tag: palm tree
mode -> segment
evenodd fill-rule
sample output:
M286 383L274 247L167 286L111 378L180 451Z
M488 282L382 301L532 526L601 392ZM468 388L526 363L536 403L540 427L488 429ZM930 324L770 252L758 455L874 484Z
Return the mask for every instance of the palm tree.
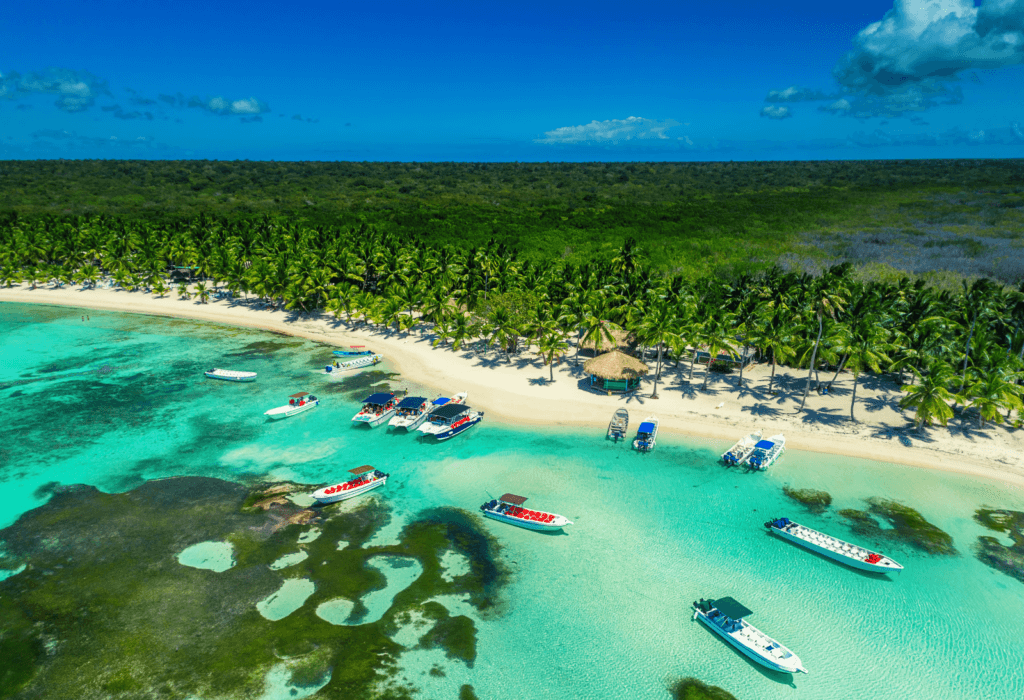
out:
M802 401L798 411L802 411L805 406L817 360L817 355L824 329L824 319L828 317L835 320L838 313L844 309L846 289L843 284L843 278L848 268L848 263L833 267L815 283L810 291L810 305L809 310L817 321L818 331L811 356L808 374Z
M888 340L891 334L888 330L875 323L872 319L865 319L855 325L850 331L850 339L847 346L847 363L853 372L853 382L850 412L851 420L855 421L854 409L856 398L858 373L864 368L868 368L877 373L881 371L882 363L892 363L886 352L892 347Z
M164 297L168 292L169 290L162 279L158 279L152 286L152 293L156 295L160 298Z
M201 281L195 285L195 296L199 299L202 304L206 304L210 297L210 292L205 283Z
M912 408L916 411L915 427L918 431L924 426L936 421L945 426L953 415L953 411L949 404L954 398L948 387L955 380L952 368L945 362L938 360L931 364L926 374L921 374L916 368L912 369L919 377L920 383L910 386L905 386L903 390L908 394L899 401L900 408Z
M503 306L498 306L493 309L487 319L489 327L489 345L497 342L499 346L506 354L507 362L511 364L510 350L515 348L510 347L513 341L518 341L519 334L518 329L514 328L511 313Z
M788 320L788 313L783 310L775 310L770 316L759 319L759 323L751 329L749 336L749 342L760 351L762 355L769 354L772 359L772 367L768 389L768 394L772 393L777 364L790 361L795 355L793 344L795 332L795 325Z
M675 317L673 305L664 299L657 299L652 308L648 309L648 313L641 322L638 332L638 338L643 344L657 347L657 366L651 398L658 399L657 387L662 365L663 351L665 346L678 339L675 323Z
M709 356L701 391L706 391L707 384L711 373L712 367L720 351L726 350L733 357L732 336L730 331L733 315L728 313L721 313L717 315L709 317L701 327L697 338L704 347Z
M537 353L549 367L550 377L549 381L553 383L553 364L555 359L564 355L567 350L567 344L564 337L556 327L551 329L545 329L543 333L539 337L537 341L538 348Z
M187 283L182 282L178 287L177 291L179 298L186 299L186 300L191 298L188 287Z

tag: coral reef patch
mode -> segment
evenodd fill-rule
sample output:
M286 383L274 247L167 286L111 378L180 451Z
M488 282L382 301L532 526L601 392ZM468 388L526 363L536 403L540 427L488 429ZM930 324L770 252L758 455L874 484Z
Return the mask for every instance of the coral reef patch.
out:
M790 498L800 503L813 513L822 513L831 505L832 499L831 495L827 492L813 489L795 489L787 485L783 487L784 494Z
M916 510L896 501L874 497L867 499L869 506L867 511L852 509L845 509L838 511L840 515L848 520L856 534L877 539L902 542L927 553L941 555L953 555L957 553L951 536L929 522ZM882 519L890 525L891 529L883 529L876 518Z
M979 537L974 549L977 558L987 565L1008 575L1024 583L1024 512L1019 511L992 509L978 509L974 516L976 522L993 531L1007 533L1013 544L1007 547L994 537L984 536Z

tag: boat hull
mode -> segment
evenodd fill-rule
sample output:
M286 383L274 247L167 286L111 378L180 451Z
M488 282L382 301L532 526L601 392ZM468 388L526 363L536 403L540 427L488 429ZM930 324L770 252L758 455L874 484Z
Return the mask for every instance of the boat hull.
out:
M394 415L396 411L393 409L385 411L380 415L360 413L353 417L352 422L358 424L365 424L371 427L377 427L390 420Z
M378 364L383 358L379 355L368 355L345 361L340 362L338 366L333 368L329 371L324 372L329 375L334 375L342 372L349 371Z
M316 491L313 495L317 502L324 504L334 503L350 499L364 494L384 485L389 477L385 476L358 488L340 492L329 495L323 495L323 491L330 487Z
M702 623L735 648L752 660L774 671L791 674L806 672L801 665L783 665L760 654L755 650L743 644L737 639L707 618L706 614L695 610L695 614Z
M879 573L890 573L902 571L903 566L883 556L883 560L889 560L894 565L885 565L881 563L872 564L866 561L838 553L775 527L770 528L774 535L831 559L853 568L865 571Z
M443 441L452 438L478 424L482 419L483 415L482 414L456 427L450 427L432 434L438 441Z
M226 375L210 372L204 372L205 376L209 378L227 381L244 383L253 382L256 380L256 373L251 373L251 376L247 375L237 376Z
M560 530L565 526L572 523L563 518L560 521L561 516L556 516L556 520L550 523L545 523L517 518L487 510L483 510L484 516L495 520L527 529L539 531L551 531Z
M395 416L389 421L389 427L396 428L403 428L409 431L416 430L427 418L429 414L429 411L425 411L412 419Z
M272 409L263 414L272 420L279 420L293 416L315 408L319 405L319 400L314 402L310 402L302 406L283 406L276 409Z

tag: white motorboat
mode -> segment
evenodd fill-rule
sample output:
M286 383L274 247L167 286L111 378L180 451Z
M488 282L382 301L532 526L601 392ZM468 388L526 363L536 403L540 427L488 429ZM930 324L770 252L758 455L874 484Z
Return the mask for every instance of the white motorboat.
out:
M699 620L725 640L754 661L773 670L785 673L807 673L800 659L789 649L740 618L732 619L716 607L715 601L702 599L698 602L693 602L694 618Z
M289 396L290 401L288 405L283 406L268 410L263 414L274 420L286 418L312 409L319 405L319 399L307 392L300 392Z
M754 449L755 445L761 440L762 431L757 431L744 437L736 443L720 457L727 466L734 466L743 462L751 453Z
M342 360L338 360L325 366L323 373L330 375L375 365L383 360L383 356L378 354L369 354L367 355L357 356L350 359Z
M638 428L637 435L633 442L634 448L642 452L647 452L651 451L655 448L657 431L658 432L659 420L655 415L651 415L642 422Z
M355 497L382 486L386 484L389 475L382 472L369 465L365 465L348 471L355 476L344 482L316 490L312 495L316 500L323 504L333 503Z
M388 421L395 414L397 401L393 392L381 392L375 393L364 399L362 409L351 420L355 423L364 423L372 427L376 427Z
M216 367L205 372L205 377L237 382L254 382L258 374L254 372L239 371L220 369Z
M521 508L528 498L506 493L498 499L493 499L479 507L484 516L521 527L534 530L548 531L557 530L574 523L563 516L555 514Z
M785 450L785 438L783 434L778 434L767 439L758 441L748 456L738 463L748 465L749 468L762 471L766 470L779 459Z
M484 416L483 412L474 410L464 404L457 404L450 402L437 407L428 414L428 421L424 423L418 428L419 432L435 437L439 441L446 440L472 427L480 422Z
M606 438L614 440L615 442L626 437L629 421L629 415L627 409L623 408L618 408L614 413L612 418L609 423Z
M425 419L434 405L425 397L406 396L395 406L396 410L389 422L390 427L415 430Z
M764 523L770 532L780 537L839 562L860 570L885 573L903 571L903 566L886 556L809 528L784 518L778 518Z

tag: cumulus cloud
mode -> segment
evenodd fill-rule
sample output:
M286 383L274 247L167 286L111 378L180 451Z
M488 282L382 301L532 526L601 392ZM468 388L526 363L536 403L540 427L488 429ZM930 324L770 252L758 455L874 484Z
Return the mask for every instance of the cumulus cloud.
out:
M762 108L759 116L779 120L792 117L792 115L789 107L774 105L769 105Z
M110 94L107 82L88 72L61 68L52 68L39 72L32 72L22 75L16 72L11 72L0 76L0 99L18 99L34 94L50 94L58 96L54 105L60 110L71 113L85 111L94 104L97 96Z
M535 143L556 144L617 144L624 141L653 140L669 140L666 131L680 124L672 120L660 121L632 116L625 119L615 119L600 121L594 121L584 125L563 127L545 132L544 137L535 139Z
M773 103L797 102L812 101L822 101L836 98L836 95L829 95L819 90L794 86L782 90L773 90L769 92L765 99L766 102Z

